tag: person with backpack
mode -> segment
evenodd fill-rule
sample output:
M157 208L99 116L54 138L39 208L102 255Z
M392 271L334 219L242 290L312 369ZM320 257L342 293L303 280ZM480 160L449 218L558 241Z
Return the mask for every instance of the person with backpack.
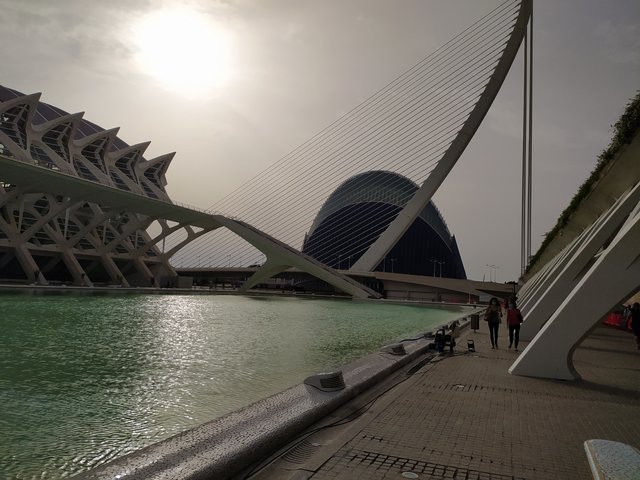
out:
M515 351L518 351L519 335L520 326L523 321L523 317L520 311L516 306L515 299L510 299L507 311L507 322L509 334L509 341L510 339L509 348L511 348L515 343Z

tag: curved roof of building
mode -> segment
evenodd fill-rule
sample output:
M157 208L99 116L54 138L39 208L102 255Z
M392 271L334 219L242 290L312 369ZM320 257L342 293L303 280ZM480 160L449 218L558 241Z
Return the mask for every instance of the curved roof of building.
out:
M55 106L42 102L38 102L37 108L32 120L33 125L37 125L51 121L64 116L69 115L69 113ZM100 132L107 130L83 118L78 121L78 128L76 129L75 140ZM25 94L7 87L0 85L0 103L17 98L25 96ZM111 150L117 150L126 148L130 146L116 135L111 142Z
M395 172L380 170L375 170L358 174L344 181L327 199L319 211L308 233L310 237L318 226L326 219L336 212L350 205L365 203L382 203L404 207L418 189L417 185L409 179ZM449 245L451 239L451 235L442 216L432 201L427 206L419 216L436 231L441 238Z
M167 183L165 174L175 154L171 153L151 159L144 158L144 154L150 142L129 145L117 136L118 128L106 129L83 118L83 112L71 114L57 107L40 101L40 93L26 95L16 90L0 85L0 111L4 115L0 127L0 136L7 145L0 143L0 152L46 168L63 172L88 180L158 198L170 200L165 188Z

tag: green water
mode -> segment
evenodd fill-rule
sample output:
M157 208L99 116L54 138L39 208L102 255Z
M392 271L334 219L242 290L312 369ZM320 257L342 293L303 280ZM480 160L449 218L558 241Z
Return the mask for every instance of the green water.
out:
M275 297L144 295L108 294L94 295L3 293L0 345L0 479L63 478L91 468L229 412L301 382L308 375L332 369L390 343L464 315L463 309L436 309L363 302Z

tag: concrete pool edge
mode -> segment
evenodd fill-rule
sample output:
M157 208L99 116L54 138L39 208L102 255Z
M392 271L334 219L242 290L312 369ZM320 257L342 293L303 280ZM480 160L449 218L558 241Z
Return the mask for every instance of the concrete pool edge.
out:
M406 355L398 355L381 351L367 355L344 366L342 372L346 388L333 392L324 392L304 383L295 386L211 421L173 436L74 477L80 479L184 479L229 478L287 443L306 428L321 419L394 372L423 355L433 346L430 338L424 336L403 341ZM466 316L458 319L463 329L470 324Z

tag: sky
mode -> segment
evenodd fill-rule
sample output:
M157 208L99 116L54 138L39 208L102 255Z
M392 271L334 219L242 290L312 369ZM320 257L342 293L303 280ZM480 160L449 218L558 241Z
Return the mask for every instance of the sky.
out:
M85 118L105 128L120 127L119 137L130 144L150 141L146 159L177 151L167 175L167 191L173 200L205 209L299 146L501 3L495 0L203 0L197 1L113 0L106 2L83 0L0 0L0 84L25 93L42 92L41 100L71 113L85 111ZM640 87L640 2L633 0L534 0L534 42L532 246L533 254L611 140L612 127ZM522 59L519 55L488 115L434 200L456 238L469 279L516 280L520 273L520 235L522 136Z

